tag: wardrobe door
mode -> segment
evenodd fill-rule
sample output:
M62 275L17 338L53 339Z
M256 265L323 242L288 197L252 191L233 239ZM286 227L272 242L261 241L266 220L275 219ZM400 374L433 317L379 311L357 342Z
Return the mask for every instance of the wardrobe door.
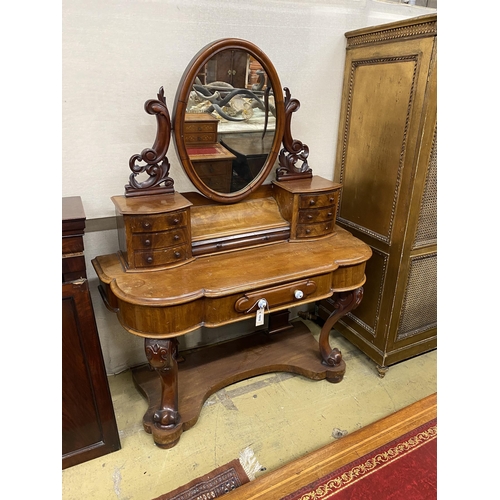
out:
M337 222L372 247L373 255L367 265L365 291L361 305L337 323L336 328L376 362L382 376L389 365L436 347L436 274L437 252L436 217L436 150L436 47L437 15L432 15L346 33L347 45L342 102L334 180L343 184ZM325 316L331 309L331 303L324 301L320 305L320 316Z

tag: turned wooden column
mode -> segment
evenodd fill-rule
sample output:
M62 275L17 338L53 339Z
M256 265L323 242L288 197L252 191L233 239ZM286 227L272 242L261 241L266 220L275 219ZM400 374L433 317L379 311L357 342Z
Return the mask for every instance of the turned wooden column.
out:
M149 364L158 374L161 381L161 392L160 407L154 412L153 419L156 426L163 428L170 428L179 423L180 419L178 408L178 382L177 378L178 370L177 360L178 350L178 341L176 338L166 339L157 339L145 338L145 351Z
M319 338L319 346L323 364L334 367L339 366L342 362L342 356L341 351L337 348L331 348L329 341L329 334L337 321L349 312L355 309L360 303L363 297L363 287L358 288L350 291L336 293L333 297L334 309L322 327Z

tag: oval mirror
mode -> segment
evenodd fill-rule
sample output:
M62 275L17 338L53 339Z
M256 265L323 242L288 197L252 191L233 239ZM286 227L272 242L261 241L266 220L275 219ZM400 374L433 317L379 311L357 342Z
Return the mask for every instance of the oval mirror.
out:
M241 200L263 183L273 168L279 152L285 126L283 93L276 70L266 55L252 43L241 39L229 38L219 40L204 47L192 60L185 71L178 88L174 108L174 132L177 154L189 178L200 192L208 198L225 203L233 203Z

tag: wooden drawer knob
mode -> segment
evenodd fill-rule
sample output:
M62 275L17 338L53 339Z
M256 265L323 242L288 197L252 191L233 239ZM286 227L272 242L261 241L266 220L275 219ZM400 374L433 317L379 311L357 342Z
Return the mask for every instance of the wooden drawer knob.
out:
M146 261L148 264L152 264L153 262L153 258L152 256L148 256L146 259Z
M151 246L151 240L147 239L145 240L144 241L144 245L147 246Z

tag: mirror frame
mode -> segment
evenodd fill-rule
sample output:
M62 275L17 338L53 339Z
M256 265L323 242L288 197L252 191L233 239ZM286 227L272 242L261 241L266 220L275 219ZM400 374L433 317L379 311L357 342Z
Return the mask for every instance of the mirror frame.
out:
M283 91L277 72L270 60L263 51L251 42L236 38L224 38L208 44L197 53L184 71L177 90L174 106L174 122L173 127L176 151L180 161L187 175L196 188L207 198L223 203L235 203L245 198L262 184L273 168L278 156L283 138L285 126L285 111ZM189 157L184 139L184 118L189 97L195 78L205 64L214 56L223 51L232 49L237 50L245 50L261 64L267 75L269 83L272 87L276 112L276 123L274 140L266 161L259 174L244 188L233 193L222 193L215 191L209 187L199 178Z

